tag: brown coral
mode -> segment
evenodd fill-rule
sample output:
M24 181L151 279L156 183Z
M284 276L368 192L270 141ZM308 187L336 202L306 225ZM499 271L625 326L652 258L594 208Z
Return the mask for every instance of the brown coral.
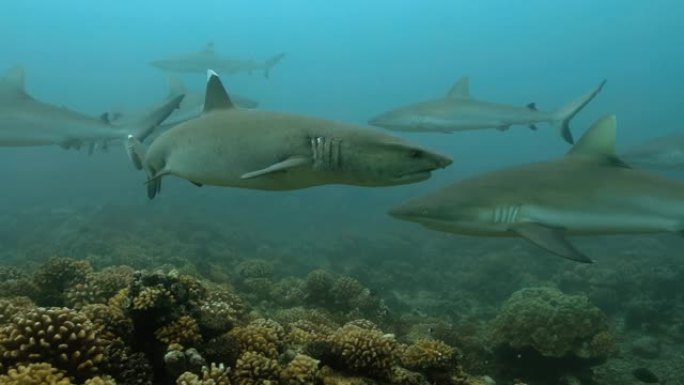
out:
M267 357L255 352L249 351L239 357L235 366L234 377L237 385L270 385L278 382L280 370L277 360Z
M244 327L236 327L227 334L235 341L240 353L249 352L255 352L270 358L277 358L281 344L281 339L284 334L281 326L274 321L267 322L258 320Z
M173 344L178 344L186 348L194 346L199 343L202 339L199 326L196 320L189 316L185 315L178 319L158 329L155 333L155 337L161 342L168 345Z
M225 290L218 290L210 293L206 299L201 304L199 308L198 321L201 328L212 334L218 334L229 330L235 326L240 319L244 317L246 306L236 294Z
M132 308L135 310L147 310L155 308L171 306L175 301L175 300L171 292L160 284L150 287L145 287L132 299Z
M0 333L5 336L0 341L0 349L3 361L8 364L23 362L48 362L65 371L71 376L78 378L87 378L98 373L105 359L104 351L109 342L100 336L98 328L84 315L76 311L63 308L35 308L25 313L20 317L15 317L12 322L4 327Z
M401 354L401 361L404 367L412 370L421 371L447 371L455 364L456 352L454 348L439 340L434 340L422 339L408 346Z
M390 375L392 367L398 363L398 344L393 335L386 335L378 330L370 330L354 325L346 325L333 333L328 339L330 352L335 364L353 372L377 378L386 378Z
M62 306L64 303L64 293L67 288L74 285L85 282L86 278L92 271L90 264L86 261L81 261L70 258L60 257L52 257L38 268L33 277L33 281L40 290L38 303L41 305L54 306Z
M297 354L280 373L281 385L314 385L320 383L321 379L319 365L320 361L303 354Z
M65 300L66 304L74 308L79 309L86 305L91 304L105 303L119 291L129 285L133 279L133 270L125 266L115 266L106 268L99 272L91 273L86 276L84 282L76 284L67 289L65 293Z
M6 375L0 375L0 384L7 385L71 385L72 383L64 373L53 367L48 363L33 363L26 365L20 365L15 368L11 368Z
M9 322L19 313L28 310L34 306L30 299L26 297L13 297L15 298L0 299L0 326Z
M185 372L179 376L176 382L177 385L230 385L230 369L225 367L223 364L217 365L213 363L208 367L203 367L201 377L191 372Z
M37 287L28 277L28 276L18 269L10 266L0 266L0 297L28 296L31 297L35 296L38 291Z
M85 381L84 385L117 385L116 381L111 377L109 376L96 376Z

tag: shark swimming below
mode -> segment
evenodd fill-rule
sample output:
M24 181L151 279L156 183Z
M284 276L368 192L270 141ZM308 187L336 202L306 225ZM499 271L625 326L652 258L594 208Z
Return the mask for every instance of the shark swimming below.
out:
M565 239L565 235L597 235L672 232L684 232L684 183L630 167L614 155L616 120L612 114L597 121L563 159L509 168L464 179L439 190L411 200L388 213L399 219L420 223L429 228L450 233L495 237L520 236L559 256L582 262L592 262Z
M279 63L284 57L286 53L280 53L268 59L261 61L238 59L222 57L215 52L213 44L209 43L203 50L195 52L180 54L157 60L151 62L150 65L166 71L182 73L205 73L209 68L225 74L233 74L241 72L246 72L249 74L259 71L263 72L264 77L268 78L273 67Z
M0 81L0 147L59 145L65 148L74 148L78 149L82 146L89 146L91 150L96 146L105 146L111 141L125 141L129 135L143 141L179 104L183 97L181 94L152 109L145 114L131 120L126 124L120 125L110 122L106 114L99 118L90 117L71 110L42 102L29 95L25 89L25 71L20 65L10 70Z
M453 86L447 95L441 98L417 103L397 108L370 119L368 124L396 131L421 132L427 132L431 131L448 133L458 131L494 128L505 131L514 125L526 125L535 130L537 123L547 122L557 126L564 140L570 143L575 142L569 126L570 120L599 93L605 84L605 80L585 95L553 112L546 112L538 110L533 102L525 107L519 107L478 100L470 97L469 77L462 77Z
M620 157L628 164L640 167L666 171L684 171L684 133L673 133L668 135L662 136L628 148L620 153Z
M199 117L180 124L163 133L152 142L146 152L135 138L130 138L126 148L136 168L143 168L148 176L147 191L150 199L160 192L162 176L171 175L186 179L197 185L213 185L265 190L292 190L327 184L343 184L363 186L391 186L418 182L429 178L433 170L446 167L452 163L451 159L389 135L360 127L311 117L267 111L242 109L234 106L219 78L213 71L209 70L203 114Z

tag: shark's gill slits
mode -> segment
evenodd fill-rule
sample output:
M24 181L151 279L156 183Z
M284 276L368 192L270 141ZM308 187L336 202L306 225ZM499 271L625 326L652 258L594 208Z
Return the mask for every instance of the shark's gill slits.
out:
M496 206L493 213L493 223L498 224L512 224L516 222L518 214L520 210L520 205L516 205L512 206Z
M341 141L333 138L321 137L312 137L310 140L313 163L313 168L319 170L335 170L340 169L342 164Z

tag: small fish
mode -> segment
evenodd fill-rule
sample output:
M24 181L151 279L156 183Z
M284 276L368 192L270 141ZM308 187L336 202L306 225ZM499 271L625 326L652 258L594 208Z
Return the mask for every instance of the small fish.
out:
M660 383L659 378L650 370L646 368L641 367L633 370L632 373L635 378L640 381L644 383Z

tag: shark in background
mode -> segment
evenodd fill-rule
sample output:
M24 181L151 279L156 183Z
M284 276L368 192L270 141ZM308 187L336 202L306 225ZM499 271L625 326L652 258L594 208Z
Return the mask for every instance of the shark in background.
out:
M210 68L225 74L233 74L243 72L250 74L254 72L262 72L265 78L269 78L271 69L280 62L285 56L284 52L276 55L263 61L222 57L216 53L213 43L209 43L203 50L175 55L152 61L150 65L166 71L180 73L199 73L204 74Z
M615 155L616 119L612 114L598 120L583 136L564 158L504 169L464 179L436 191L411 200L391 210L389 214L399 219L419 223L431 229L458 234L498 237L520 236L557 255L580 262L592 261L566 240L565 235L599 235L672 232L684 233L684 183L645 171L631 168Z
M178 95L121 125L112 121L105 113L99 118L91 117L66 108L57 106L40 101L28 94L25 89L25 69L21 66L15 66L0 81L0 147L59 145L64 148L72 148L79 149L83 146L88 146L91 151L97 146L106 147L110 141L124 141L129 135L141 140L147 138L161 122L165 120L181 102L183 95Z
M312 117L254 109L236 108L215 72L209 70L203 112L201 116L178 125L156 137L146 151L135 137L130 137L126 148L135 167L145 170L148 178L147 187L148 198L153 199L160 191L162 178L171 174L187 180L198 186L209 185L265 190L292 190L327 184L342 184L362 186L389 186L420 182L429 178L433 170L449 166L453 162L449 158L378 131L352 125Z
M569 125L572 118L578 114L602 89L605 84L605 80L588 93L553 112L546 112L538 110L533 102L524 107L512 106L474 99L470 94L470 80L465 76L456 82L446 96L432 100L420 102L397 108L384 113L370 119L368 124L396 131L419 132L439 132L448 133L459 131L495 128L501 130L506 130L515 125L524 125L536 130L536 123L550 123L558 128L563 139L569 143L575 143Z
M620 153L620 157L630 165L657 170L668 171L684 171L684 133L674 133L661 136L627 148Z

